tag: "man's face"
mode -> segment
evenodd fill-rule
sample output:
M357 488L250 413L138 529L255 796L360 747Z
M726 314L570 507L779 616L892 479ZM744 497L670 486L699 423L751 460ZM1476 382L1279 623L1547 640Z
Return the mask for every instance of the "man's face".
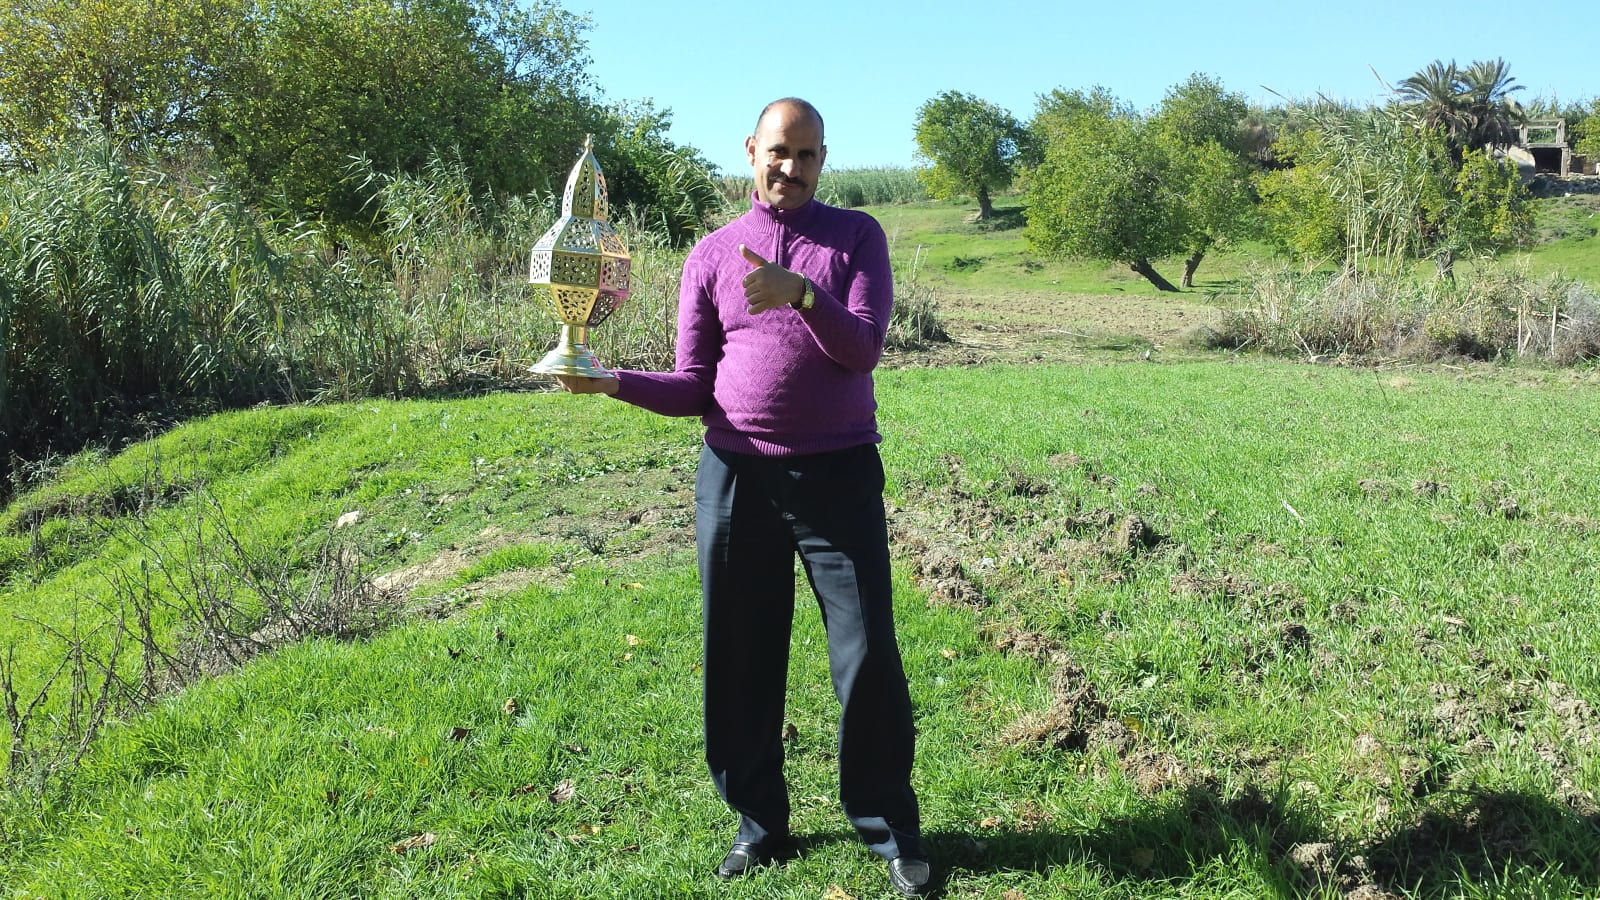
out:
M778 209L795 209L805 204L814 194L826 154L820 123L805 110L788 104L779 104L768 110L759 123L755 134L747 138L746 147L759 199Z

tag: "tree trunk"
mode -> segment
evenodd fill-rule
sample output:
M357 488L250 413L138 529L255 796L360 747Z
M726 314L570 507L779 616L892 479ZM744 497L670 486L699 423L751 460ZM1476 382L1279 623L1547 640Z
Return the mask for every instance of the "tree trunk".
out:
M979 211L977 217L978 221L987 220L993 216L993 209L991 199L985 186L980 185L977 190L977 199L979 206Z
M1455 283L1453 268L1455 257L1453 250L1445 249L1439 251L1436 255L1436 265L1439 278Z
M1179 292L1179 289L1157 272L1148 259L1139 259L1130 263L1130 269L1145 278L1160 290L1166 292Z
M1193 289L1193 278L1194 274L1205 255L1205 249L1196 249L1185 261L1183 273L1180 284L1183 289Z

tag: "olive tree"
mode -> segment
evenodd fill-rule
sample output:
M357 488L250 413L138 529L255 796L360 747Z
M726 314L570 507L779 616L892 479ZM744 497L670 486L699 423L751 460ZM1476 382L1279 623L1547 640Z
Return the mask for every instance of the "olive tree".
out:
M1165 292L1179 289L1155 269L1154 260L1177 254L1186 255L1182 285L1191 288L1195 271L1208 251L1255 229L1255 199L1250 168L1243 155L1245 104L1210 80L1198 75L1171 92L1162 107L1147 117L1098 88L1088 93L1058 89L1042 97L1030 130L1041 151L1040 163L1026 174L1032 199L1025 233L1032 246L1046 253L1121 262Z
M1022 135L1022 126L1009 112L991 103L958 91L946 91L924 103L918 110L915 137L920 155L931 164L918 173L931 197L942 199L958 194L971 194L979 204L978 219L988 219L993 213L990 190L1004 190L1011 184Z
M1156 270L1152 261L1184 250L1186 237L1181 191L1176 180L1169 176L1176 163L1166 141L1153 140L1139 114L1101 89L1086 93L1057 89L1042 97L1031 128L1042 149L1041 163L1028 174L1031 197L1024 234L1029 246L1045 254L1123 262L1162 291L1179 290Z
M220 74L238 54L236 37L250 0L13 0L0 4L0 163L32 169L86 127L110 136L122 146L158 154L171 153L196 140L200 116L218 88Z
M520 3L504 0L262 0L260 24L225 75L226 90L208 111L208 135L221 162L255 199L274 199L297 211L358 229L371 214L372 173L418 172L437 151L461 157L477 188L511 193L557 188L592 119L581 36L585 23L547 0Z

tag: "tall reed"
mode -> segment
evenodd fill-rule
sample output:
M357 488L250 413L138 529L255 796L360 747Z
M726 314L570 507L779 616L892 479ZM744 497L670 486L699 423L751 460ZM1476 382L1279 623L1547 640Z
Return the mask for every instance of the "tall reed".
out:
M486 198L475 192L462 165L441 157L414 176L355 175L377 181L374 240L350 244L318 222L271 218L248 207L226 181L201 169L180 175L131 163L104 144L86 144L35 172L0 183L0 445L0 497L11 471L46 454L145 434L152 416L166 417L172 409L210 409L258 402L453 391L526 382L528 365L545 351L557 329L527 283L527 251L558 214L552 197ZM623 367L670 366L679 253L642 213L618 223L634 252L634 292L628 303L600 333L608 364Z

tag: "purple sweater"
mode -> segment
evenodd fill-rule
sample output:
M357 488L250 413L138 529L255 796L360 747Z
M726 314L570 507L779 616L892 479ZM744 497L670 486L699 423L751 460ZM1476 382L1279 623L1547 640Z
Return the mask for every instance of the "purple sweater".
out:
M706 428L705 442L715 448L766 456L784 456L825 452L879 441L872 373L881 355L894 294L886 238L878 222L865 213L832 207L813 200L796 210L780 210L754 199L752 210L700 241L684 263L680 297L675 371L668 373L619 371L618 399L667 416L700 416ZM812 279L816 303L807 313L787 308L749 315L741 281L752 267L738 252L741 242L768 260Z

